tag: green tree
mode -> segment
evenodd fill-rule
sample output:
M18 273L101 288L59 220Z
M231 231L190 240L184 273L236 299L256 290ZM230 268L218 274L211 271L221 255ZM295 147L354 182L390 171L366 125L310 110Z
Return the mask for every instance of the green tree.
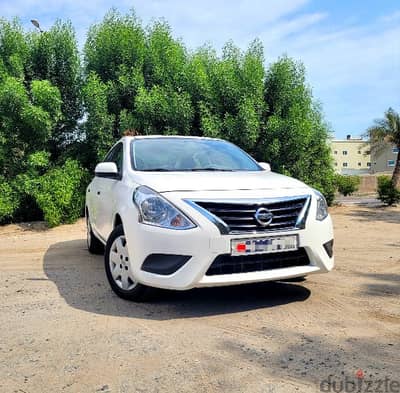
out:
M4 19L0 19L0 80L7 76L11 76L20 79L20 80L24 78L24 73L26 61L29 51L29 47L26 41L22 27L18 19L14 18L11 22Z
M223 49L223 54L221 58L216 55L215 51L208 47L202 47L189 58L186 70L186 89L191 95L195 110L192 134L225 138L237 144L248 151L254 153L259 134L262 119L263 99L264 62L262 45L256 39L245 53L240 51L232 42L228 42Z
M87 180L85 171L74 160L60 160L60 151L65 149L68 138L76 132L76 123L80 113L80 83L80 65L71 25L59 22L48 32L41 34L24 34L18 19L11 22L0 20L0 222L16 219L23 220L44 217L51 225L68 221L77 217L81 213L83 204L83 188Z
M61 96L61 114L52 130L49 147L53 155L57 157L65 151L66 146L76 141L77 137L77 124L83 113L82 108L81 88L82 82L81 68L80 61L75 33L71 23L58 20L49 30L42 33L34 32L27 35L27 42L29 49L29 58L26 65L26 75L25 80L29 83L34 80L46 80L58 88Z
M145 34L140 22L133 11L124 16L113 9L105 15L101 23L92 25L89 29L87 38L84 49L85 63L86 73L91 72L95 72L103 82L113 81L118 79L122 71L130 71L138 68L142 70L145 56ZM121 70L121 67L126 69Z
M135 109L134 116L136 121L133 123L134 127L146 134L178 134L187 135L190 133L193 114L190 97L187 93L178 93L167 88L156 85L148 91L144 88L141 89L135 100Z
M60 108L61 102L60 94L58 89L47 81L33 81L28 90L25 86L23 82L10 76L3 79L0 85L0 162L1 174L7 178L11 178L24 169L25 161L27 155L39 149L46 149L51 136L52 130L61 114Z
M127 120L126 114L133 111L135 98L140 88L144 87L144 77L143 70L146 53L146 42L144 29L133 11L123 16L115 10L111 10L105 16L102 22L90 27L87 40L84 48L85 72L87 78L87 84L93 84L93 74L103 84L102 93L106 100L106 104L102 118L112 117L112 126L108 130L113 140L120 137ZM89 129L97 126L93 123L86 125L86 130L94 136L96 129ZM86 109L90 117L91 103L86 102ZM88 85L83 89L86 91L85 98L87 98ZM96 112L99 116L98 106ZM104 128L99 132L104 133Z
M384 118L375 120L374 125L368 128L367 132L372 148L376 152L378 152L389 143L393 144L397 147L398 151L396 162L392 178L392 182L394 187L400 190L400 116L394 109L390 108L384 113Z
M315 187L325 194L328 202L332 202L334 194L334 174L328 141L330 130L324 121L320 105L314 101L310 87L306 84L305 70L303 65L285 56L281 58L270 66L266 75L264 95L265 103L264 124L258 146L258 159L271 162L273 170L296 177Z
M173 37L171 27L164 21L155 21L145 28L132 10L125 16L112 9L101 22L90 27L83 54L84 60L82 68L73 27L69 22L57 21L48 31L25 33L17 19L12 21L0 20L0 221L42 216L53 225L78 217L83 203L83 188L87 180L85 168L92 169L126 128L134 128L145 135L154 133L213 136L230 140L251 153L258 161L270 161L274 170L297 177L324 192L329 201L334 193L333 173L327 141L329 130L306 82L304 67L285 56L265 70L263 48L257 39L243 52L230 41L224 46L221 57L209 45L192 52L187 50L181 41Z
M114 123L114 116L108 113L107 98L107 85L101 81L97 74L93 72L89 76L83 89L83 93L87 115L87 119L85 124L86 142L86 146L85 151L87 156L85 162L87 166L93 168L95 163L102 159L113 143L114 139L111 131Z
M144 75L146 87L151 89L155 85L167 87L172 90L181 91L184 85L186 76L185 72L186 58L186 50L183 44L179 41L173 38L171 29L167 22L163 21L157 21L148 27L146 41L146 53L144 67Z

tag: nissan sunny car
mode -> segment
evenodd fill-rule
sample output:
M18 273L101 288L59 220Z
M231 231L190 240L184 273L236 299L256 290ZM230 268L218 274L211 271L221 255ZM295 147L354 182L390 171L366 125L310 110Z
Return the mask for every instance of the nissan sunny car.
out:
M257 162L241 149L225 140L195 137L161 136L124 137L113 146L103 161L96 166L95 176L87 188L86 203L87 241L91 253L104 253L106 274L113 291L122 298L138 301L146 300L151 288L183 290L198 287L230 285L275 280L284 280L330 271L334 265L332 224L324 197L317 191L295 179L271 172L269 164Z

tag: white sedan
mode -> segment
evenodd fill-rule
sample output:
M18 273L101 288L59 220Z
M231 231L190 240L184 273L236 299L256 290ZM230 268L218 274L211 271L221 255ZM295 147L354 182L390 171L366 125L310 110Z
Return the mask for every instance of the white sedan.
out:
M257 162L238 147L226 141L208 138L168 136L124 137L114 145L103 161L96 166L94 178L87 188L86 199L87 241L91 253L105 253L105 268L108 280L115 293L122 298L138 301L145 300L153 287L182 290L198 287L228 285L275 280L286 280L329 271L334 267L332 224L324 197L317 191L295 179L271 172L269 164Z

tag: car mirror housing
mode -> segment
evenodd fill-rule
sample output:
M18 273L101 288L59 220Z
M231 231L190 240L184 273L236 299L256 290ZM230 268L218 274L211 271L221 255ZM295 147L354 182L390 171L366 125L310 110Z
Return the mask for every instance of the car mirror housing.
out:
M95 176L115 179L120 177L120 174L118 173L118 169L115 163L113 162L102 162L98 164L97 165L95 169Z
M269 163L261 162L259 162L259 164L265 171L269 172L271 171L271 167Z

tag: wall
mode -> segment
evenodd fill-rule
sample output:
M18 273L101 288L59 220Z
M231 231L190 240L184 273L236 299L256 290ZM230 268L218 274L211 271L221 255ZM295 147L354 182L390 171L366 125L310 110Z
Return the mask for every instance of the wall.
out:
M388 161L390 160L394 161L395 164L397 156L397 150L395 150L395 145L388 144L385 148L376 152L372 151L371 158L371 173L376 173L381 172L392 173L394 169L394 165L390 166L388 165Z

